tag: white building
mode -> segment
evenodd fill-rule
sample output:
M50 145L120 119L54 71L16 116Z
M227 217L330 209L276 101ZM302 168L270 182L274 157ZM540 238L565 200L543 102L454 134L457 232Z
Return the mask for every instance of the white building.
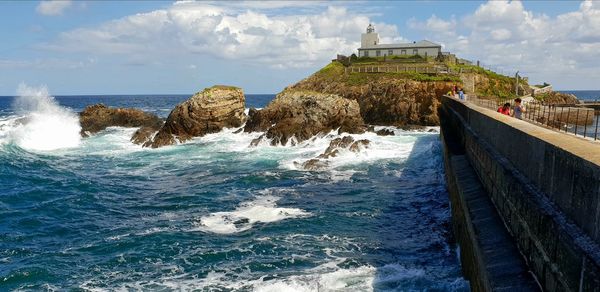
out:
M441 50L441 45L425 40L411 43L393 44L380 44L378 33L376 33L374 27L370 24L368 25L366 33L361 34L361 48L358 49L358 56L363 57L399 56L406 55L418 55L426 57L437 57Z

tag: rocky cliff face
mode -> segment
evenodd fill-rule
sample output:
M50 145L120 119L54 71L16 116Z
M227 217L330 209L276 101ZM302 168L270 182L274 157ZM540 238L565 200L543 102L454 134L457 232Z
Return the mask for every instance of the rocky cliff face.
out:
M364 122L369 124L402 126L407 124L424 125L432 126L439 125L439 119L437 115L437 109L440 104L440 97L450 91L457 82L440 80L428 80L420 81L402 74L382 73L354 73L346 74L341 64L334 62L320 71L290 87L296 90L309 90L329 94L335 94L345 98L357 101Z
M241 127L245 120L245 97L242 90L239 88L227 86L213 86L193 95L190 99L176 106L169 115L165 123L160 129L153 139L144 143L145 147L157 148L162 146L174 144L178 141L183 142L195 137L203 136L207 134L221 131L224 127ZM140 133L141 140L148 133Z
M87 106L80 114L81 134L84 138L90 135L88 134L93 134L112 126L129 127L145 127L154 129L158 129L162 124L162 120L154 114L147 113L137 109L129 108L111 108L101 104L97 104L95 105Z
M541 100L542 101L546 104L577 104L580 102L575 95L571 94L562 93L554 91L546 93L545 93L538 95L535 96L536 98Z
M328 94L311 91L287 89L281 93L267 106L260 111L251 109L244 131L249 132L263 131L267 132L260 139L264 138L271 139L272 145L287 144L293 136L299 143L320 133L327 133L338 128L340 132L357 133L364 132L364 123L361 117L358 103L354 100L347 99L333 94Z

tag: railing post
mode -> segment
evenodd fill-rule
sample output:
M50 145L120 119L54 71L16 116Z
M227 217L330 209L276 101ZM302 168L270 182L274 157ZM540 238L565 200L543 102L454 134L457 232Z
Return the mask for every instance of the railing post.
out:
M597 138L598 130L598 125L600 122L600 117L596 118L594 115L594 119L596 124L595 129L594 140L598 139Z
M568 132L568 125L570 121L569 120L570 116L570 112L571 108L569 107L567 107L568 111L567 112L567 116L565 124L566 124L565 128L565 132Z
M584 124L584 138L586 137L587 127L587 121L589 114L589 110L586 110L586 116Z
M541 123L542 125L544 124L544 120L548 119L546 117L546 107L548 106L544 106L543 110Z
M575 123L575 127L574 134L577 135L578 123L579 119L578 121L579 117L579 108L577 108L577 111Z

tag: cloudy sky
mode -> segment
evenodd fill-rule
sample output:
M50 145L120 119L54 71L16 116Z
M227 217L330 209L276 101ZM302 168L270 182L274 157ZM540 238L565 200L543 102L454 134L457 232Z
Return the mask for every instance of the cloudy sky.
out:
M192 93L214 84L228 84L242 87L248 93L275 93L324 66L337 54L352 54L360 44L360 35L369 23L373 23L383 43L403 42L426 39L443 44L443 50L452 52L466 59L478 60L497 71L511 75L518 70L533 82L549 82L559 89L600 89L600 2L579 1L493 1L487 2L465 1L401 1L379 2L342 1L322 2L317 1L209 2L181 2L139 1L121 2L99 1L0 1L0 95L13 95L20 82L36 85L46 84L53 94L131 94Z

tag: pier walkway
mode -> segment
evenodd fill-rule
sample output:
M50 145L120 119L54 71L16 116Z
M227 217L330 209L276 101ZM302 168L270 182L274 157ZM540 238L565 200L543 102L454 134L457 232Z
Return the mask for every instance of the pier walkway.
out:
M502 290L494 279L501 279L492 265L486 265L486 255L478 251L485 250L494 251L518 249L522 261L513 261L514 271L519 271L522 262L544 291L591 291L600 292L600 143L563 133L532 122L513 118L472 102L463 102L451 97L444 96L439 110L449 192L452 203L453 230L461 249L461 260L465 276L470 280L472 291ZM494 225L466 220L461 214L477 214L478 205L465 205L465 211L457 202L473 201L474 193L468 188L456 188L453 182L469 180L468 173L474 173L482 191L477 193L481 200L489 200L493 206L488 212L496 212L490 218L501 218L504 231L493 231L501 236L505 230L510 235L508 241L498 241L496 245L485 244L485 227L492 231ZM540 288L532 287L524 277L522 282L515 282L510 291L532 291ZM478 185L471 180L470 184Z

